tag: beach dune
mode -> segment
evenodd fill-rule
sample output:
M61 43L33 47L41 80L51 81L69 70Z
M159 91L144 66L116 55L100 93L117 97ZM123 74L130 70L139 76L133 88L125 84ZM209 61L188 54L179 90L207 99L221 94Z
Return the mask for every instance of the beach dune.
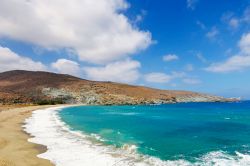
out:
M37 155L46 151L46 147L28 142L29 135L23 131L22 126L25 119L31 115L32 111L38 109L47 107L49 106L28 106L30 107L25 106L19 107L21 106L0 106L0 166L51 166L53 165L50 161L38 158Z

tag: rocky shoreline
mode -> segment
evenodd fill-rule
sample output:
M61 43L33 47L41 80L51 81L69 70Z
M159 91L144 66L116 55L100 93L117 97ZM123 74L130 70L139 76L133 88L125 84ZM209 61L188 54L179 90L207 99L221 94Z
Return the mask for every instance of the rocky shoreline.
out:
M181 95L167 99L161 98L163 99L157 98L158 99L152 98L137 98L124 95L120 94L121 95L115 94L97 94L96 92L92 91L87 91L83 90L79 92L74 92L63 89L48 88L44 88L42 91L44 95L52 99L62 99L63 102L69 104L79 104L100 105L128 105L149 104L162 104L173 103L194 102L229 102L238 101L235 99L229 99L217 96L208 95L204 94L199 94L197 93L193 94Z

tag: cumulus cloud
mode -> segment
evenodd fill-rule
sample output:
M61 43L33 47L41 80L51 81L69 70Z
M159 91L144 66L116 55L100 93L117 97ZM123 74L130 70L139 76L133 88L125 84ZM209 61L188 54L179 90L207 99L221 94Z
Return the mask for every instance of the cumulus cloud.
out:
M64 59L58 59L57 61L51 64L52 69L57 70L55 71L63 74L71 74L69 75L79 76L81 73L80 65L76 62L70 60Z
M169 54L164 56L163 57L163 61L169 62L170 61L178 60L179 58L177 55L173 54Z
M9 48L0 46L0 72L2 72L12 70L27 70L38 71L42 71L47 70L47 67L40 62L38 62L34 61L29 58L22 56L21 56L17 54L11 50Z
M245 54L250 56L250 33L246 34L244 34L239 42L239 46L242 54Z
M128 3L124 0L99 0L95 1L87 0L28 0L0 0L0 37L6 37L15 40L31 43L37 46L49 49L65 49L77 55L80 60L97 64L105 64L125 57L147 48L151 43L152 41L150 32L140 30L136 27L132 25L126 16L122 12L128 8Z
M171 81L172 79L171 75L166 75L168 74L157 72L153 72L155 73L150 73L145 75L145 79L147 82L156 83L167 83Z
M250 67L250 58L249 54L248 56L238 55L236 55L231 57L225 61L220 63L216 63L212 64L204 70L206 70L211 72L226 73L224 72L238 71L243 70L245 68Z
M249 68L250 66L250 33L246 34L244 34L239 42L240 52L236 55L229 58L223 62L215 63L212 64L204 70L206 70L212 72L224 73L227 72L236 71L240 71L246 68Z
M138 70L140 67L141 66L139 62L137 61L126 59L128 60L123 61L119 61L111 63L101 67L86 67L82 70L84 70L87 77L87 78L99 81L110 81L128 83L132 83L134 82L139 78L140 74Z

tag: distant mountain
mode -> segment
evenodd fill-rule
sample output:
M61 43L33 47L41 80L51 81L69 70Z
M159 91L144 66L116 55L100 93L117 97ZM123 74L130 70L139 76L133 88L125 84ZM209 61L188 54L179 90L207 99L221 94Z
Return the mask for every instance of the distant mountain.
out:
M140 86L136 86L111 82L103 82L91 81L75 77L68 75L37 71L39 72L15 70L16 71L11 71L0 73L0 103L6 103L10 104L15 103L23 103L46 104L69 103L96 104L106 105L117 104L155 104L164 103L187 102L214 102L229 101L232 99L226 99L221 97L185 91L179 91L161 90Z

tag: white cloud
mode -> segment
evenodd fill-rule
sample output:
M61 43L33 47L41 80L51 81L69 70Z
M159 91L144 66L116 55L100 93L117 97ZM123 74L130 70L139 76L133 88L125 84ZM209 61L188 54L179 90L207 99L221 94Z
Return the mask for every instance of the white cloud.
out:
M212 27L212 29L208 32L207 32L206 36L208 39L213 40L219 35L219 31L216 27Z
M244 34L239 42L239 46L241 50L242 53L245 54L249 55L250 57L250 33L246 34Z
M160 72L152 72L154 73L149 73L145 75L144 76L145 81L151 83L172 83L169 85L174 86L176 86L176 83L173 83L174 81L179 80L186 84L188 84L193 85L203 83L197 78L195 78L188 75L184 72L171 72L171 74L167 74Z
M235 29L236 29L242 25L247 24L249 24L250 22L250 7L248 6L240 16L238 14L238 17L235 13L231 12L224 13L222 17L222 21L223 21L228 24L230 28Z
M187 84L191 84L194 85L199 84L202 82L198 79L194 78L187 78L183 79L183 82Z
M137 14L134 22L137 23L142 21L143 20L143 16L139 14L138 15Z
M203 30L207 29L206 28L206 27L201 21L197 21L196 24Z
M228 24L231 29L237 29L240 25L242 22L241 18L236 17L234 13L231 12L227 12L223 14L221 20L227 24Z
M129 7L125 0L100 0L96 1L86 0L28 0L0 0L0 37L6 37L15 40L27 42L48 49L67 49L77 54L80 60L98 64L102 64L114 61L128 56L146 48L150 45L152 41L150 32L140 30L136 27L132 25L126 16L121 13Z
M149 73L145 75L144 76L145 81L153 83L167 83L175 79L185 77L186 74L183 72L171 72L171 74L167 74L160 72L151 72L153 73Z
M236 18L232 18L229 20L229 24L231 28L235 29L239 27L240 22L241 21Z
M128 83L132 83L136 81L139 78L140 74L138 70L138 69L141 66L139 62L137 61L126 59L128 60L123 61L119 61L108 64L103 67L88 67L84 68L84 70L88 78L91 79L99 81L110 81Z
M156 83L167 83L171 81L172 79L171 75L166 75L168 74L157 72L153 72L155 73L150 73L145 75L145 79L147 82Z
M47 70L46 66L44 65L40 62L33 61L32 59L22 56L19 55L9 49L10 48L0 46L0 72L2 72L12 70L27 70L38 71L42 71Z
M172 73L171 71L171 76L173 79L176 78L181 78L186 76L186 73L184 72L179 72L173 71Z
M190 84L193 85L203 83L197 78L195 78L191 76L184 72L179 72L173 71L169 74L161 73L151 73L147 75L146 75L145 79L147 82L160 83L166 83L173 82L177 80L179 80L186 84ZM188 67L189 71L192 69L193 71L193 65L191 64L189 64L185 67ZM177 85L174 83L170 84L173 85Z
M163 61L169 62L170 61L178 60L179 58L177 55L173 54L169 54L164 56L163 57Z
M220 63L216 63L212 64L204 70L206 70L211 72L226 73L224 72L238 71L243 70L245 68L250 67L250 55L246 56L240 55L236 55L231 57L225 61Z
M57 61L51 64L52 69L53 69L60 73L64 74L68 74L76 76L79 76L81 74L81 70L79 64L76 62L70 60L64 59L58 59Z
M207 63L207 59L202 55L203 54L199 52L199 53L196 54L196 56L201 62L206 63Z
M246 23L250 23L250 6L248 6L245 10L241 19L241 21Z
M200 0L187 0L187 8L194 10L196 6L199 1Z
M250 33L246 34L244 34L239 42L240 52L236 55L229 58L223 62L215 63L212 64L204 70L206 70L212 72L224 73L227 72L236 71L240 71L246 68L249 68L250 66Z
M147 11L143 10L141 10L140 14L137 14L133 22L136 24L142 22L144 18L147 14Z
M188 64L184 67L186 68L184 69L190 72L194 70L194 68L192 64Z

